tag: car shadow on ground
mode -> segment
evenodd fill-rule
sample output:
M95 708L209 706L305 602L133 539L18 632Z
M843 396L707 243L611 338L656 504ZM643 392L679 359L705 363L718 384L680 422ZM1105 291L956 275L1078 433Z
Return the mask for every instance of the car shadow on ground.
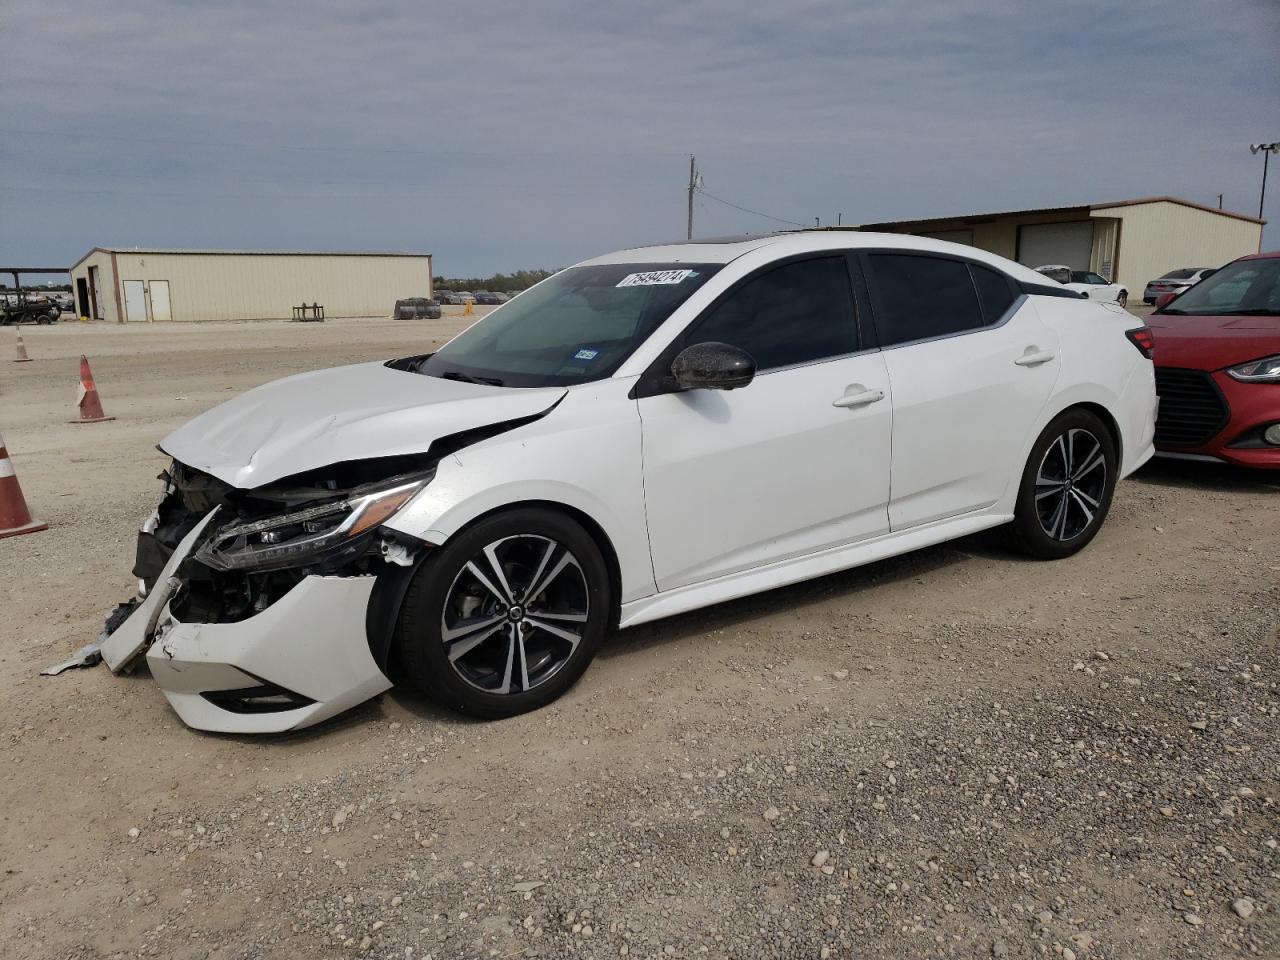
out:
M1280 493L1280 472L1245 468L1229 464L1154 457L1128 479L1134 481L1163 487L1190 488L1213 492Z
M602 660L764 620L776 614L803 615L807 608L815 608L832 600L849 600L863 593L923 576L976 557L1001 560L1025 560L1004 546L998 531L986 531L978 534L797 583L611 633L599 655Z

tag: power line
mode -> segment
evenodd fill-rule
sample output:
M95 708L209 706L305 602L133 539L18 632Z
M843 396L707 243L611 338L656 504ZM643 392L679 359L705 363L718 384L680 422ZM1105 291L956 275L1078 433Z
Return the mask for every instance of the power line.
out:
M807 227L807 224L783 218L779 218L762 212L741 206L709 193L700 187L697 192L713 200L740 211L781 223L803 228Z

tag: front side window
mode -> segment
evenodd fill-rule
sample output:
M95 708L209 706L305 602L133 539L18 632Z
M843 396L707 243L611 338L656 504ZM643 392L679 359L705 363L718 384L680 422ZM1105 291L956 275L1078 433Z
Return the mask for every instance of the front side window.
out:
M967 263L960 261L920 255L896 254L870 254L871 291L877 329L883 346L954 334L981 328L987 324Z
M1280 258L1235 261L1192 286L1161 312L1167 314L1280 316Z
M747 352L756 362L758 372L855 353L859 348L853 297L845 257L831 256L784 264L747 280L701 318L685 335L685 344L713 341L726 342Z
M592 381L611 375L687 298L722 267L718 264L663 263L627 263L576 267L565 270L521 294L473 325L415 368L418 374L515 387L558 386Z

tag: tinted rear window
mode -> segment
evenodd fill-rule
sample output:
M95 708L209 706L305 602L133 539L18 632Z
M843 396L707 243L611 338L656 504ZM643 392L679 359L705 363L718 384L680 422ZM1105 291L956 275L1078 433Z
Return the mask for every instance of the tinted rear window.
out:
M883 346L952 334L983 327L986 323L969 268L965 262L926 256L889 254L870 254L872 290L877 329Z
M1181 269L1168 272L1159 279L1189 279L1196 271L1192 269Z

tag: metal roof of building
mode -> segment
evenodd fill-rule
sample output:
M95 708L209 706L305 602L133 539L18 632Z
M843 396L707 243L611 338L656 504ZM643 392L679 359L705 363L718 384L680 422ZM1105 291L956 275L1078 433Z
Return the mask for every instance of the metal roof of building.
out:
M95 253L138 254L192 256L300 256L351 257L406 257L419 258L430 257L431 253L400 251L332 251L268 250L186 249L167 248L95 246L73 264L73 268Z
M1082 213L1119 207L1167 202L1214 214L1264 225L1266 221L1252 216L1216 208L1172 196L1152 196L1143 198L1106 202L1086 203L1062 206L1001 211L984 213L922 218L859 224L858 229L869 230L907 225L919 225L938 224L959 221L982 221L1011 216L1065 213Z

